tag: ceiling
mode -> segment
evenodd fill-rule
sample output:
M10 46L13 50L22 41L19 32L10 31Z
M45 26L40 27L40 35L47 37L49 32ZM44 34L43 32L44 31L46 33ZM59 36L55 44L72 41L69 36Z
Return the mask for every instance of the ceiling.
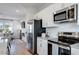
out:
M8 19L22 19L27 16L29 16L29 13L33 13L34 14L38 12L44 8L50 5L51 4L53 3L0 3L0 18L3 19L1 18Z

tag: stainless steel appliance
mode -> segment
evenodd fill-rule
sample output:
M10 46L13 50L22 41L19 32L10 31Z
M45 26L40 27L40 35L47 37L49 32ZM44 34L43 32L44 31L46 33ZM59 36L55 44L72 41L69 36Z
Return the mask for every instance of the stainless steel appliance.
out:
M54 12L54 21L55 23L63 21L66 21L67 17L66 16L66 11L67 10L63 9L62 10Z
M76 22L77 20L77 4L75 4L71 6L58 11L55 11L54 14L54 21L55 23L68 22Z
M37 20L33 19L33 20L28 21L27 28L28 26L27 30L28 28L27 33L27 38L28 46L28 50L34 54L37 54L37 36L41 36L41 33L45 32L45 28L42 28L42 18L41 20Z
M58 55L58 48L59 44L56 42L49 40L48 41L48 55Z
M59 32L58 35L58 42L64 44L66 46L59 46L59 49L58 54L61 55L71 55L71 51L72 53L71 48L72 48L71 45L78 43L79 43L79 33L77 32Z
M58 55L70 55L71 53L71 47L69 46L59 45L58 48Z
M68 45L61 42L54 41L48 40L48 55L67 55L71 54L71 47Z

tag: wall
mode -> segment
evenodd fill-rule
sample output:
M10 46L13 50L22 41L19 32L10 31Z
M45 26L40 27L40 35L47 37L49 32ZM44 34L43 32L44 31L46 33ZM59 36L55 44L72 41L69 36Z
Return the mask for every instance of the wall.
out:
M47 28L46 30L51 38L54 37L56 37L54 38L58 37L58 32L79 32L79 27L78 23L63 23L61 24L56 24L59 26L56 28ZM67 5L68 7L68 4L64 4ZM78 19L77 18L77 20L78 20ZM52 19L52 21L53 21L53 20Z
M33 19L33 17L37 11L37 9L32 7L30 9L28 6L27 10L26 15L20 22L21 23L23 21L25 21L25 26L26 24L25 28L21 28L23 34L24 32L25 36L26 37L22 36L22 40L25 42L27 42L27 32L26 34L27 30L27 25L28 27L27 23L28 21Z
M77 23L72 23L68 24L69 23L65 24L58 24L61 25L56 28L47 28L46 30L51 38L53 37L57 38L58 36L58 32L79 32L79 25L75 24Z
M15 31L21 28L20 23L19 21L13 21L11 22L13 27L13 32L17 32Z

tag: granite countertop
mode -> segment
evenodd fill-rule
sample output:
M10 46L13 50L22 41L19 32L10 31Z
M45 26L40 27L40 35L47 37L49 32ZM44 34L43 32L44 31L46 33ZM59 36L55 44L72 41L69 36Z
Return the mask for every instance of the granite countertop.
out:
M65 43L58 42L58 38L56 37L51 37L53 38L47 37L39 37L37 38L41 38L49 41L50 42L60 45L68 46L75 49L79 49L79 43L74 44L70 45L66 45Z
M55 43L55 44L64 46L71 47L67 44L63 44L65 43L58 42L58 38L54 37L55 38L45 37L37 37L40 38L50 41L49 42Z
M56 37L51 37L53 38L47 37L38 37L36 38L41 38L47 40L55 41L58 42L58 38Z

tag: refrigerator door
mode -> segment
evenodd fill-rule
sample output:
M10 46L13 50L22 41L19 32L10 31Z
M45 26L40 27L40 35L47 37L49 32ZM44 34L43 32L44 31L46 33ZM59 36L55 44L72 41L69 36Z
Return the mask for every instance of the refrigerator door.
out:
M33 48L33 23L28 23L27 36L28 49L32 52Z

